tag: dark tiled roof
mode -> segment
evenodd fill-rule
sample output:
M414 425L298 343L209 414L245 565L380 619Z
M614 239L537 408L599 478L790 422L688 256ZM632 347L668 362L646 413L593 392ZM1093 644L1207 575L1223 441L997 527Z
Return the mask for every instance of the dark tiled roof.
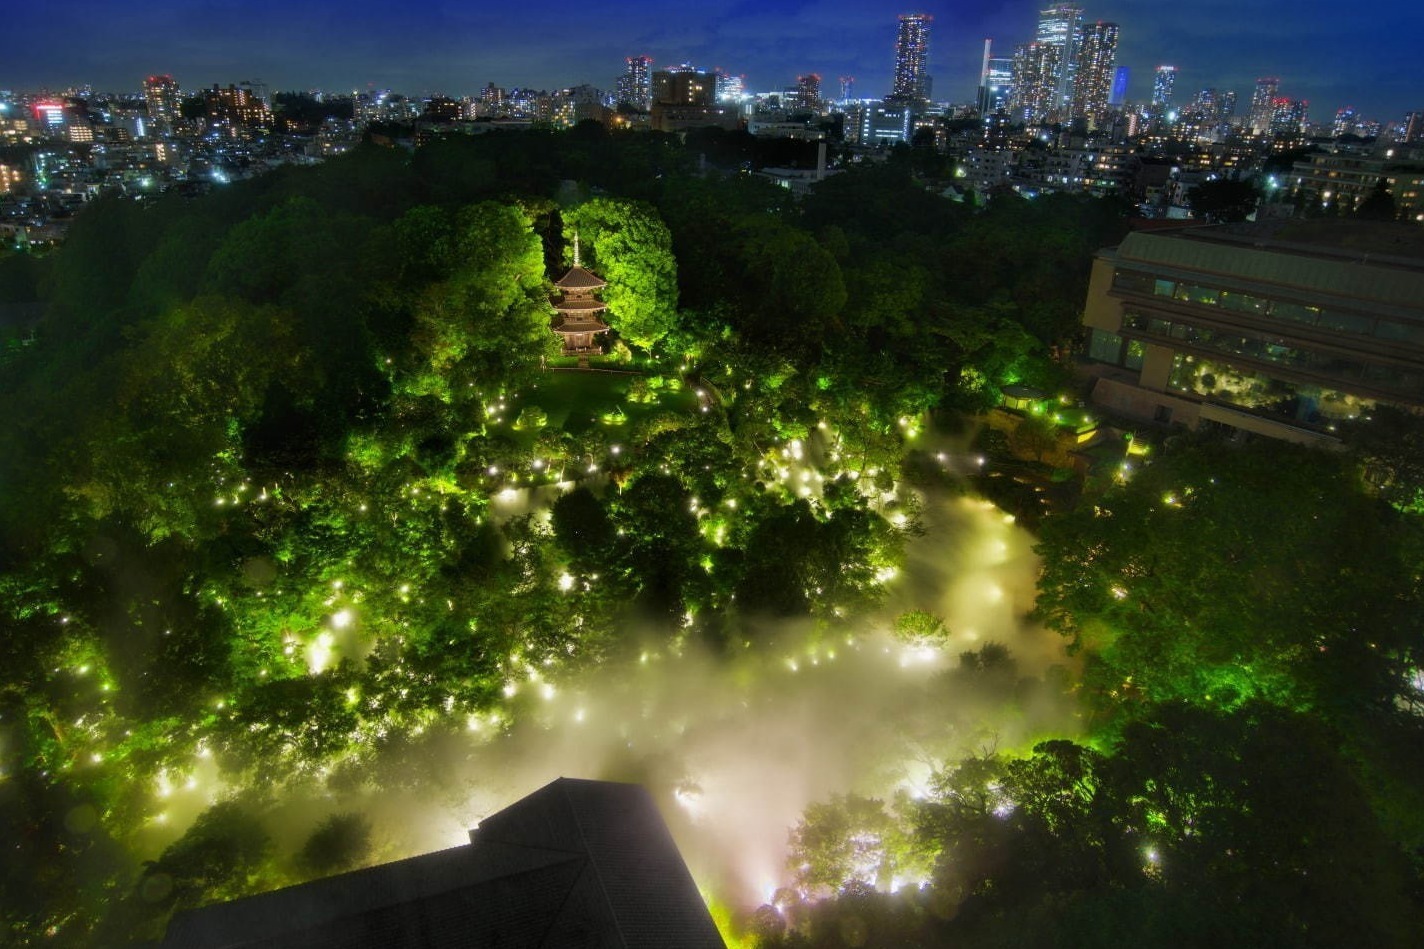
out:
M610 326L591 315L574 314L574 315L557 317L551 328L556 333L574 333L603 332L608 330Z
M189 949L290 949L321 946L348 949L463 949L477 947L604 947L622 949L724 946L695 885L649 794L637 786L561 778L482 822L468 845L175 916L162 946Z
M574 266L554 285L562 289L597 289L606 286L606 282L588 270L580 266Z
M582 299L574 298L565 300L553 304L554 308L561 311L599 311L607 309L607 305L597 299Z

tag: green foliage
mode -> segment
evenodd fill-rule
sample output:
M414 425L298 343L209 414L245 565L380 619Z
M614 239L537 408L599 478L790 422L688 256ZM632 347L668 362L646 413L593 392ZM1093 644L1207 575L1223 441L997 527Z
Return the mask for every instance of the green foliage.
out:
M552 508L552 521L555 537L576 564L598 564L614 542L614 528L604 504L587 488L580 487L560 498Z
M7 422L0 432L0 808L19 868L6 864L0 897L23 942L57 926L60 942L110 944L156 936L170 909L278 884L256 802L211 810L153 862L138 891L120 900L164 807L153 790L211 754L231 788L428 786L431 762L469 718L519 715L503 686L529 666L559 677L616 650L630 609L670 636L744 633L738 618L764 612L832 619L877 601L906 535L869 510L860 484L893 485L907 446L903 427L978 372L985 391L1039 364L1075 289L1063 283L1107 227L1098 205L995 210L979 219L917 187L898 171L840 176L799 208L785 191L748 175L692 175L693 154L669 136L584 131L451 139L408 152L371 145L313 168L286 168L195 200L103 201L85 209L65 245L46 257L0 259L0 300L44 304L33 342L8 349L0 382ZM580 372L564 406L540 361L559 345L548 329L547 278L559 272L576 226L623 340L647 352L649 378ZM823 420L836 441L822 501L802 500L764 466L792 438L810 442ZM592 467L610 480L564 494L550 515L514 516L527 485L585 476ZM317 833L306 872L326 872L363 848L356 824ZM951 688L1014 673L1012 665L981 656ZM1048 261L1018 297L1008 258ZM573 195L603 194L561 214L553 199L567 179ZM617 404L628 423L600 426L597 415ZM311 106L297 97L283 102L293 118Z
M338 813L326 817L306 840L297 856L297 862L303 871L317 877L329 875L358 867L366 861L370 854L372 845L372 829L370 821L360 813Z
M1329 733L1308 719L1270 706L1250 704L1230 714L1168 704L1128 729L1108 756L1061 740L1038 746L1031 757L1006 761L974 759L942 775L923 815L922 832L943 843L935 886L954 899L962 933L1025 943L1051 941L1054 928L1080 933L1094 917L1127 915L1149 941L1176 941L1184 913L1197 914L1202 943L1227 938L1230 944L1340 945L1359 926L1379 945L1403 945L1415 931L1407 905L1405 859L1384 838L1358 783ZM1135 894L1126 907L1112 894Z
M543 428L548 424L548 415L546 411L537 405L532 405L522 408L513 426L518 430L535 430Z
M1381 496L1399 509L1414 514L1424 514L1424 423L1416 415L1391 406L1378 405L1366 416L1343 426L1342 437L1360 460L1366 481L1377 486Z
M808 889L837 891L855 884L888 888L894 879L919 869L905 825L881 800L849 794L835 795L827 802L812 804L791 834L789 865L795 867L797 883Z
M1380 178L1355 210L1355 217L1363 220L1392 221L1396 219L1398 213L1394 198L1389 190L1387 178Z
M1214 223L1244 221L1255 209L1261 197L1254 184L1248 181L1239 181L1227 179L1218 179L1204 182L1189 189L1187 195L1188 202L1195 213Z
M248 895L263 883L270 883L263 875L270 874L271 840L260 821L242 804L229 800L215 804L199 815L181 838L166 848L158 859L147 864L127 905L121 905L116 916L135 915L153 917L176 908L187 908Z
M949 638L950 634L942 619L933 613L922 610L912 610L900 614L894 621L892 632L896 638L916 646L930 646L939 645Z
M846 304L847 293L839 265L809 234L771 218L759 217L746 220L738 237L742 278L740 285L742 330L752 342L766 344L785 352L815 351L832 322Z
M646 351L652 351L675 323L677 312L677 262L673 255L671 237L657 210L645 204L608 198L596 198L564 213L565 238L576 232L589 254L589 264L608 284L601 295L609 307L609 323L626 341Z
M435 279L416 296L413 307L413 344L420 366L439 381L427 392L446 402L467 396L460 390L492 388L528 380L536 367L539 355L552 351L553 335L548 331L549 307L543 292L544 268L542 250L526 215L516 207L489 203L467 207L454 215L415 209L396 226L401 242L424 248L414 256L425 265L414 273Z
M1346 458L1278 445L1237 447L1190 443L1073 511L1044 521L1040 551L1046 558L1038 611L1088 653L1087 681L1101 700L1128 695L1154 701L1176 699L1225 708L1257 696L1297 708L1337 709L1391 706L1400 693L1410 661L1419 651L1419 594L1408 552L1417 527L1391 516L1381 503L1362 493Z

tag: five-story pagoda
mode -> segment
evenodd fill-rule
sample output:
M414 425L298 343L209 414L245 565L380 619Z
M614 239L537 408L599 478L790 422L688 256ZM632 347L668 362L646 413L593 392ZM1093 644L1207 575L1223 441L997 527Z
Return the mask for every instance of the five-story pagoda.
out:
M550 328L563 339L563 354L577 356L579 368L587 368L589 354L602 353L602 348L595 338L610 327L600 319L600 314L608 308L596 295L607 283L581 265L578 235L574 234L573 265L555 285L560 292L560 299L550 301L557 313Z

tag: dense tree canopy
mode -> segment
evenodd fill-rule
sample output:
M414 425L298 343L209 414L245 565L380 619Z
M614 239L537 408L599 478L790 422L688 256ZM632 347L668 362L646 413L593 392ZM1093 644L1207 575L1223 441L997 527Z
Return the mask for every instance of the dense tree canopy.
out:
M608 284L602 295L609 308L611 324L630 344L651 351L675 324L677 303L677 266L672 251L670 234L655 210L644 204L597 197L564 213L564 227L582 240L588 265L597 270Z
M0 303L43 304L33 340L4 340L0 379L0 830L19 856L0 868L6 934L27 945L52 928L71 945L159 932L172 909L253 891L371 859L371 827L347 809L274 832L273 798L299 788L324 799L381 784L416 790L430 761L473 728L499 730L529 714L528 695L635 647L629 629L676 647L751 650L775 616L831 636L879 600L917 526L899 474L931 407L987 408L1009 382L1056 385L1074 337L1091 254L1123 231L1119 205L1066 196L994 198L980 211L927 191L904 161L846 169L801 200L736 168L694 174L699 154L741 154L746 142L581 130L434 141L411 154L369 146L315 168L287 168L197 200L99 201L76 221L67 244L47 258L0 257ZM1414 458L1366 432L1358 442L1386 499L1361 489L1352 456L1187 443L1043 524L1040 614L1081 652L1088 734L1025 747L941 762L920 799L842 795L807 812L795 838L801 887L759 917L759 929L788 944L1190 944L1186 926L1205 943L1325 945L1354 933L1387 946L1417 937L1412 852L1424 842L1419 769L1420 551ZM1023 727L1040 737L1071 683L1021 678L1008 650L989 643L933 683L898 725L919 739L949 727L977 737L982 694L1010 694ZM637 353L584 374L540 369L557 350L548 298L578 232L585 262L608 282L609 324ZM913 647L935 646L950 634L932 613L905 613L898 633ZM225 789L199 808L187 788L203 780Z
M1330 708L1350 703L1392 705L1421 655L1416 523L1393 516L1387 507L1359 490L1356 471L1347 459L1278 445L1235 448L1205 442L1175 451L1075 512L1049 520L1044 527L1045 572L1038 610L1091 654L1088 683L1103 696L1129 694L1148 701L1182 700L1227 708L1251 698L1266 698L1294 708Z

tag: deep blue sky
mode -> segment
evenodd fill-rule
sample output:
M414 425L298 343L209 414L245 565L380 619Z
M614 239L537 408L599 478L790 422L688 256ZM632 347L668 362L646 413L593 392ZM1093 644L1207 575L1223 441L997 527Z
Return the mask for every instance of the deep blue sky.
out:
M685 61L745 74L753 91L789 85L799 72L819 71L833 95L837 75L854 74L859 97L879 96L889 90L897 12L927 12L935 17L930 54L936 99L971 100L985 37L1005 51L1032 36L1039 2L1032 0L942 0L917 6L846 0L661 0L505 2L433 0L18 0L0 15L0 89L61 88L86 82L101 90L136 90L144 75L169 71L186 88L260 78L273 89L348 90L373 85L414 94L471 94L490 80L500 85L550 88L584 82L609 89L625 55L645 52L661 64ZM1398 120L1406 110L1424 109L1423 1L1412 0L1103 0L1084 3L1087 17L1121 24L1120 64L1132 68L1131 99L1147 98L1152 68L1162 62L1179 66L1178 99L1205 85L1236 90L1246 105L1255 76L1278 75L1283 94L1310 99L1312 118L1325 118L1347 103L1381 120Z

